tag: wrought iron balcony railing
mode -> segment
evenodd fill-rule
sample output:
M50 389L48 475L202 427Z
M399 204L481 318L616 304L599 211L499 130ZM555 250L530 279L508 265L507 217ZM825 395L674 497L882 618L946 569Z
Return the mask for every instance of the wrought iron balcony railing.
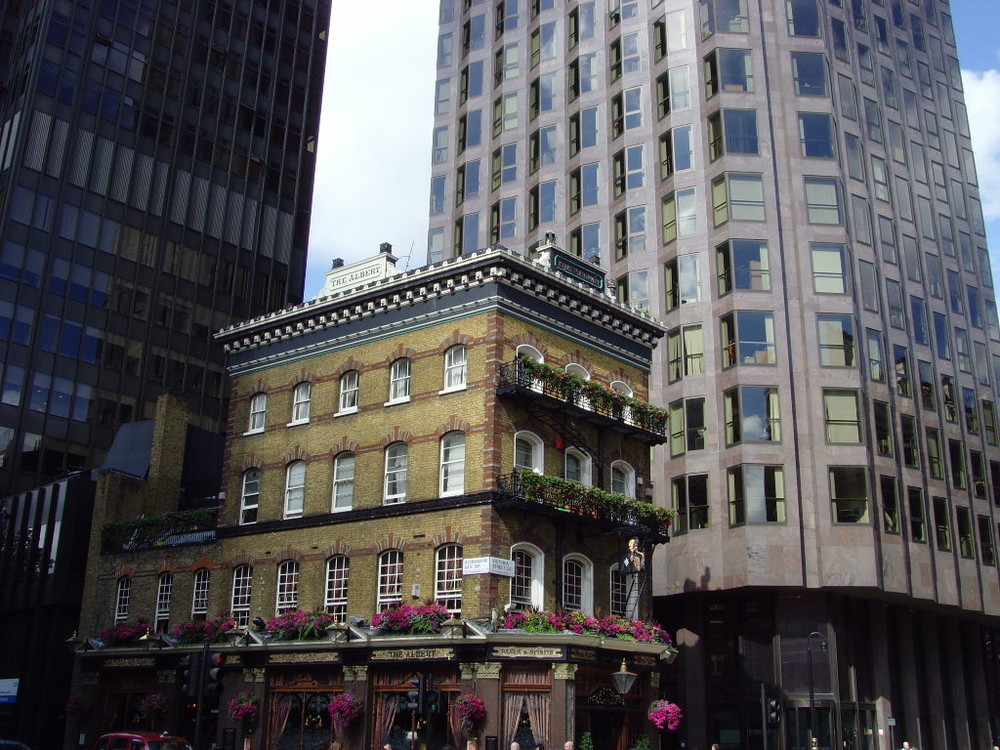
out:
M215 528L217 524L218 509L211 508L152 517L147 517L106 524L102 529L102 554L109 554L212 541L215 537Z

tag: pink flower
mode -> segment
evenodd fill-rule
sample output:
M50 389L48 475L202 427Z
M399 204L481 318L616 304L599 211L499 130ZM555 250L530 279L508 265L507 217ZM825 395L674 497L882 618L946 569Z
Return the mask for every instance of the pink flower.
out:
M666 728L671 730L675 730L679 727L683 714L682 710L676 703L661 699L652 702L649 708L648 715L649 720L660 730Z

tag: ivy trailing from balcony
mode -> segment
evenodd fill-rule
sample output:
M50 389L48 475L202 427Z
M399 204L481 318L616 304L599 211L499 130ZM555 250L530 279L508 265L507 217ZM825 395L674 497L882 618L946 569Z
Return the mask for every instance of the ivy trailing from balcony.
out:
M539 474L529 470L522 470L516 475L520 488L520 493L526 499L539 501L581 515L614 519L622 523L633 523L647 527L659 533L668 534L674 519L675 511L596 487L589 487L575 482L552 476Z

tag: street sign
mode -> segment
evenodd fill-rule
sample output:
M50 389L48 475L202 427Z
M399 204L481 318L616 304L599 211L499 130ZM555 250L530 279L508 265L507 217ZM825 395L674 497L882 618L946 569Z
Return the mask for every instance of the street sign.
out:
M16 703L19 680L18 678L0 678L0 704L12 704Z
M514 564L512 560L503 558L493 557L479 557L475 558L467 558L463 559L463 575L470 575L493 574L509 577L514 577Z

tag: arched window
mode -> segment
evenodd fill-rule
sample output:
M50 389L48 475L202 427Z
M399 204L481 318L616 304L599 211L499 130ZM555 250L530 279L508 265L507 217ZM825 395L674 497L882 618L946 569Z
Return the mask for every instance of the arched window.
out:
M515 434L515 448L514 465L516 470L527 470L540 474L544 473L544 448L541 439L533 433L528 431L520 431Z
M627 463L623 461L616 461L612 463L611 472L611 491L631 498L635 498L635 473L633 468Z
M585 381L589 381L591 376L588 370L578 363L568 363L564 369L566 373L580 378ZM591 404L590 399L582 392L578 392L574 394L573 402L582 408L591 409Z
M264 431L265 421L267 399L266 393L257 393L251 399L250 404L248 428L247 431L251 433Z
M406 498L408 467L408 446L404 443L393 443L387 447L385 454L384 504L393 504L403 502Z
M401 358L394 361L391 366L390 377L389 403L394 403L408 401L410 397L411 365L411 361L406 358Z
M243 476L240 517L240 524L250 524L257 522L259 505L261 471L255 468L245 472Z
M562 603L564 609L581 611L588 615L593 613L593 567L589 560L582 555L572 554L563 559L563 580Z
M326 611L334 617L335 622L342 623L347 621L347 604L349 573L349 557L342 555L337 555L328 559L326 566L326 583L325 606Z
M445 353L444 364L444 390L448 391L464 389L467 383L467 351L465 345L457 345L449 348Z
M355 484L355 454L351 452L342 452L335 457L334 466L332 507L333 512L349 510L353 507L353 496Z
M128 576L123 576L118 579L116 589L115 623L127 621L129 614L129 608L131 589L131 578Z
M297 384L293 393L293 402L291 423L296 424L308 422L310 417L311 391L312 388L311 383L305 382Z
M544 363L544 358L541 352L533 346L522 344L516 349L516 356L519 358L525 358L540 363ZM541 378L535 377L530 381L530 388L535 391L539 392L543 392L544 388L544 383ZM520 378L524 376L519 367L519 381L523 384Z
M451 432L443 436L441 440L440 473L440 496L446 496L462 494L464 490L465 456L465 435L460 432Z
M565 479L587 486L592 486L592 473L590 457L582 451L574 447L566 448L564 457L565 465Z
M403 553L397 549L391 549L384 552L379 556L378 565L377 611L383 611L401 603L402 595Z
M231 606L231 615L240 626L246 626L249 620L253 573L253 567L249 565L240 565L234 569L233 574Z
M164 572L159 576L157 590L157 594L155 616L155 624L156 632L161 633L166 633L169 629L169 624L171 603L174 575L169 572Z
M515 609L524 610L532 608L542 608L544 601L543 593L544 559L544 553L536 546L526 543L520 543L512 547L511 558L514 563L514 575L511 581L511 603Z
M207 617L208 607L208 599L210 586L211 572L208 568L199 568L194 574L192 601L192 619L197 620L203 620Z
M306 465L304 461L295 461L287 465L286 474L284 517L288 518L301 516L304 509L304 494L306 478Z
M434 599L436 603L446 607L453 616L460 617L462 608L462 583L463 551L461 546L456 544L447 544L438 548L435 558L435 586Z
M612 391L628 397L634 397L634 390L624 382L619 380L611 382L610 387Z
M293 611L298 608L299 562L292 560L286 560L278 565L277 574L277 590L275 612L279 615L288 611Z
M359 403L359 373L354 369L343 374L340 379L339 398L338 413L343 414L352 413L357 411Z

